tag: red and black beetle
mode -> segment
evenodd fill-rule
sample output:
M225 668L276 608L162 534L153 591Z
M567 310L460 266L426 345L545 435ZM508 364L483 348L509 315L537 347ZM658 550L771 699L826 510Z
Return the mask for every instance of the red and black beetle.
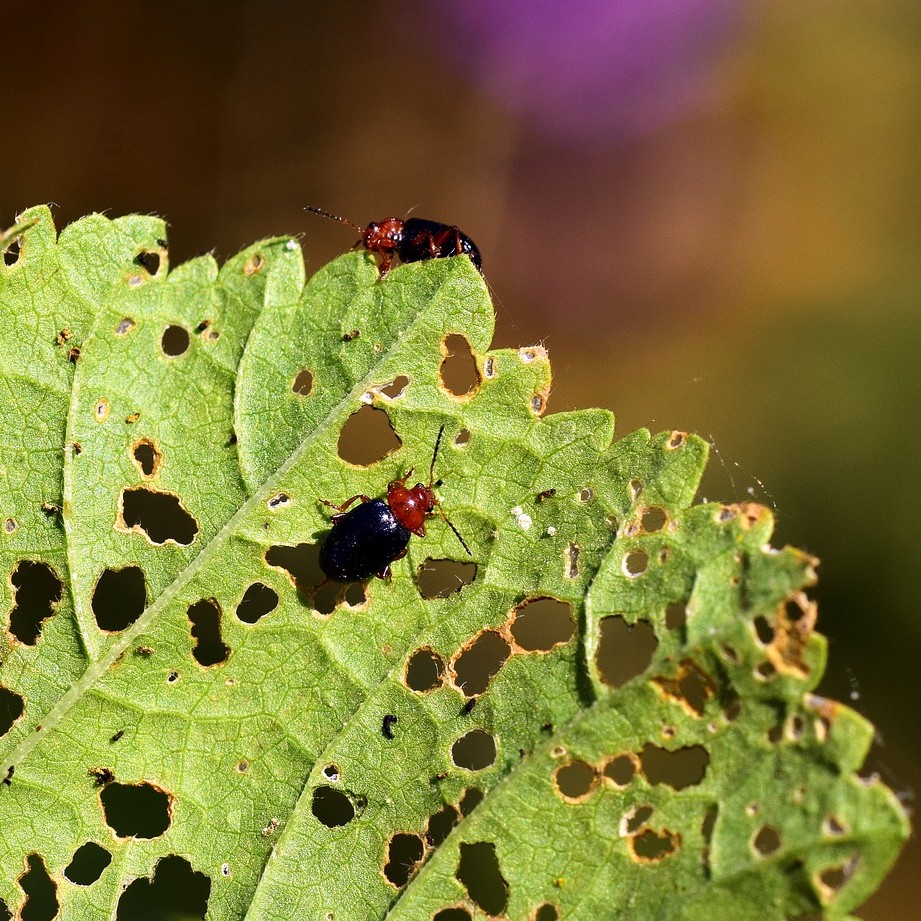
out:
M395 258L404 263L447 257L464 254L468 255L476 268L482 272L482 259L478 248L472 239L455 226L420 218L411 218L404 220L394 217L388 217L376 222L371 222L364 229L347 219L308 205L306 210L345 224L357 230L362 237L354 246L362 246L369 251L381 255L380 273L382 277L388 272Z
M425 521L437 511L451 528L469 556L473 555L463 538L444 513L434 491L433 471L444 429L442 425L437 437L430 467L429 483L407 487L406 483L414 470L410 468L402 478L389 482L386 499L372 499L363 493L353 496L341 504L321 500L324 504L336 509L339 513L332 516L333 527L320 546L319 565L327 579L338 582L357 582L377 575L382 578L388 577L391 563L406 555L411 534L425 537ZM347 508L357 501L361 504L347 512Z

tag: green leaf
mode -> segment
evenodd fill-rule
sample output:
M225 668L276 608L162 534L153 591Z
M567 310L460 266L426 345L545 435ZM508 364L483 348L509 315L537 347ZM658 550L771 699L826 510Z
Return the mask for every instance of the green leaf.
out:
M857 775L873 731L849 708L813 696L826 656L809 597L815 561L794 549L770 549L772 517L760 506L693 505L707 453L703 441L679 432L613 437L613 418L602 409L543 415L552 378L544 349L489 350L494 316L483 280L465 257L405 265L381 278L369 253L346 254L305 282L300 249L288 238L260 242L219 268L206 256L169 271L161 221L88 217L56 236L48 209L33 209L2 240L22 239L18 261L0 270L2 376L0 434L8 628L0 678L0 711L12 725L0 741L8 783L0 786L0 895L12 912L34 898L50 874L61 918L134 917L141 908L216 918L583 918L842 917L877 888L909 831L892 791ZM447 522L435 515L386 579L338 589L321 583L315 552L331 526L325 501L379 495L412 465L423 481L441 427L445 433L435 465L441 506L472 551L471 560ZM385 414L399 444L384 457L348 463L350 431ZM446 355L461 348L460 336L471 348L470 389L450 385Z

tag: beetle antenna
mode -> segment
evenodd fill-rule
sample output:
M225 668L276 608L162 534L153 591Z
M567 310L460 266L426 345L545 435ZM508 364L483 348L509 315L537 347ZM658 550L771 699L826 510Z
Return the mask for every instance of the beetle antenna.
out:
M472 557L473 555L468 545L458 530L446 515L439 500L435 497L435 504L440 515L452 530L468 555ZM430 466L429 488L435 485L434 476L434 467L437 457L445 428L443 423L439 430L434 449L432 459ZM440 479L437 485L441 485L442 481Z
M308 205L303 209L344 224L358 231L361 234L365 230L348 219L334 214L323 209Z
M452 530L468 555L472 557L473 555L468 545L454 524L450 520L445 513L439 501L436 498L436 503L435 503L440 515Z
M434 449L430 466L429 486L431 487L434 482L434 467L443 434L446 426L442 424L439 430Z

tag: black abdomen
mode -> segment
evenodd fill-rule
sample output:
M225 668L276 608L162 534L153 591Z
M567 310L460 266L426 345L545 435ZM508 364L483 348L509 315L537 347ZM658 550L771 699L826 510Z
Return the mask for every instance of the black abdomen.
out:
M320 568L329 579L340 582L360 581L382 572L407 548L411 533L400 524L384 500L376 499L359 505L346 513L343 518L336 522L320 548L319 559Z

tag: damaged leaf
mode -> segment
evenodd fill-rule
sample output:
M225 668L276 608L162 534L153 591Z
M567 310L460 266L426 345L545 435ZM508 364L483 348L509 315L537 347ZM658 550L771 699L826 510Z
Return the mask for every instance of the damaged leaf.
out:
M490 350L494 315L483 280L465 256L408 264L381 278L372 255L350 252L306 280L300 249L291 239L263 240L220 267L206 256L170 270L162 221L89 217L57 234L47 208L28 211L0 242L20 241L19 257L0 267L0 447L7 630L0 681L0 768L0 900L18 913L41 881L65 918L131 917L143 909L213 918L561 918L844 917L878 886L908 833L907 818L889 788L858 775L873 729L848 707L814 696L826 655L810 595L815 561L799 551L769 547L773 521L764 507L693 503L708 450L694 435L640 431L615 440L612 415L595 409L545 415L552 377L543 348ZM444 519L432 517L388 579L349 585L326 584L316 561L334 503L362 494L377 498L412 466L424 481L440 428L445 432L434 470L443 509L472 551L471 560ZM382 447L367 442L366 420L378 428Z

